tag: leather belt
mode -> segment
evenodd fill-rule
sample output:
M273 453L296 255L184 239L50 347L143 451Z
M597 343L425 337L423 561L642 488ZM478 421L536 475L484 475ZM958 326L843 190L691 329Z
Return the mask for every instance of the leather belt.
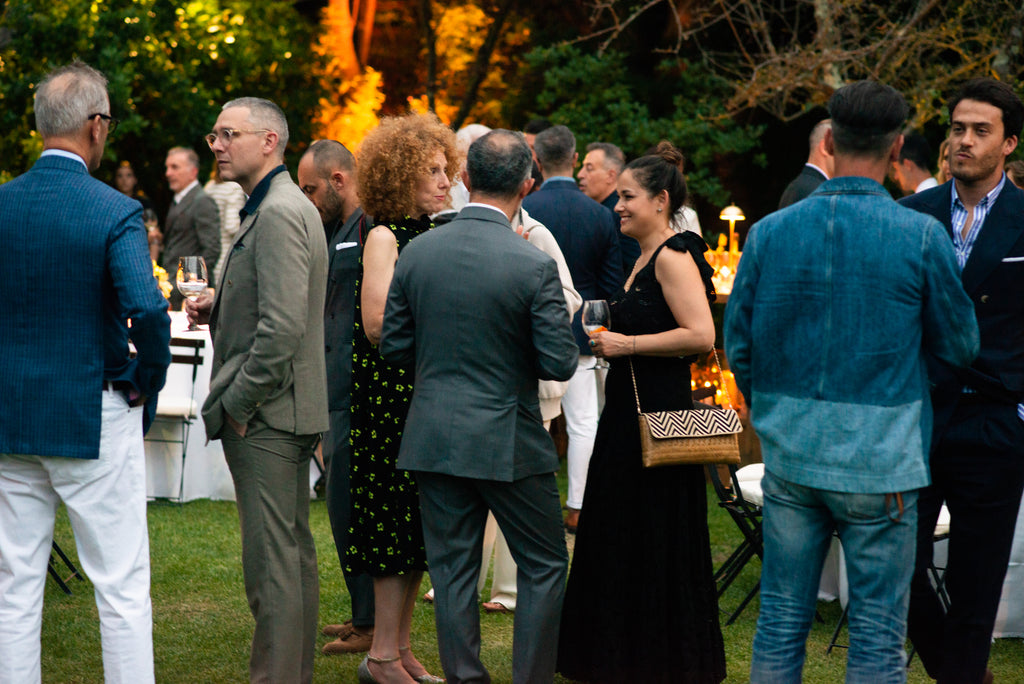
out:
M131 383L124 381L103 381L103 391L110 391L131 392L133 389Z

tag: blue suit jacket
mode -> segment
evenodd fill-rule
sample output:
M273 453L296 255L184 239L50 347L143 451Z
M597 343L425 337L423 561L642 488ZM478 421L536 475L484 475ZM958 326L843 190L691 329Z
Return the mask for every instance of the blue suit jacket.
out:
M522 206L534 218L548 228L555 238L564 256L572 277L574 286L584 300L610 299L625 280L618 232L615 227L613 215L608 209L585 195L572 180L559 178L546 181L541 189L525 198ZM586 334L582 329L579 310L573 318L572 328L581 354L592 355Z
M43 156L29 172L0 187L0 299L3 303L0 334L0 452L82 458L98 458L103 380L128 382L150 397L151 416L170 361L168 307L154 280L140 204L90 176L82 162L58 156ZM137 356L130 357L128 318Z
M934 364L931 369L935 386L932 396L936 419L936 431L940 430L962 396L962 387L968 386L998 402L1016 404L1024 402L1024 193L1007 180L986 218L961 276L964 289L972 301L980 332L981 351L974 363L967 369L956 369L944 364ZM901 204L938 218L951 238L951 182L901 199Z

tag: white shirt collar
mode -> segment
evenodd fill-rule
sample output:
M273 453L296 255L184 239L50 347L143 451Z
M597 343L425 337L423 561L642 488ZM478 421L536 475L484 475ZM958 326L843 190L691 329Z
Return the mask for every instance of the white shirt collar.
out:
M808 162L804 165L817 171L824 177L829 180L830 178L829 174L825 170L812 163Z
M933 177L928 177L919 184L917 186L915 189L915 193L935 187L939 185L938 181Z
M194 180L182 190L174 195L174 203L178 204L184 196L188 194L193 188L199 185L198 180Z
M508 222L508 218L502 210L498 208L493 205L488 204L479 202L468 202L462 209L473 207L485 208L496 212L502 216Z
M76 160L83 164L88 172L88 166L82 157L75 153L60 149L51 148L43 151L39 158L47 156L56 156Z

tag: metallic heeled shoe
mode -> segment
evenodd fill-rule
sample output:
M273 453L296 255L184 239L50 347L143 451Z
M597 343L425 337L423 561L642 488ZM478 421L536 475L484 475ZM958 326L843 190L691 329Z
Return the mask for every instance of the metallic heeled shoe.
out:
M369 661L378 664L384 664L394 662L400 660L400 656L391 658L380 658L369 655L367 655L361 662L357 669L357 673L359 684L379 684L370 672L368 666Z
M414 677L415 681L421 684L445 684L446 680L444 678L438 677L427 673L418 677Z
M426 673L422 675L413 677L410 673L410 675L413 679L420 684L445 684L446 680L445 678L435 676L429 673ZM408 646L404 647L399 647L400 652L409 650Z

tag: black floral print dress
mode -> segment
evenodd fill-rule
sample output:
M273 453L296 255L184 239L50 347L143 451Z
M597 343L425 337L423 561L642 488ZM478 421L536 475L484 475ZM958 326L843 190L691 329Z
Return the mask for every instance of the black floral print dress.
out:
M416 484L410 472L396 468L400 442L413 392L413 369L392 366L383 360L377 347L371 344L363 330L360 304L362 281L361 274L356 285L352 377L351 430L350 438L352 447L350 481L352 512L349 533L346 572L381 577L426 570L426 561ZM407 217L400 221L376 221L390 227L397 240L399 252L414 238L433 227L427 218L415 219Z

